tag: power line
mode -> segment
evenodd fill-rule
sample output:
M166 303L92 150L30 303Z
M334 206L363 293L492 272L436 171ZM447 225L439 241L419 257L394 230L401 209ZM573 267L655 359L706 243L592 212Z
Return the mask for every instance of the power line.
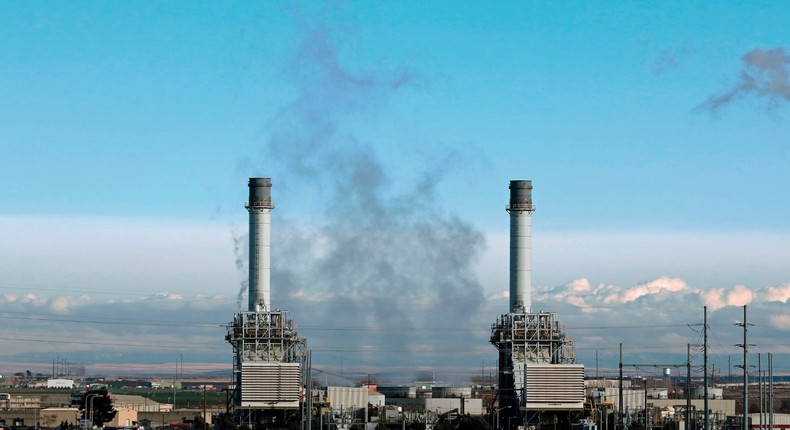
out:
M179 321L149 320L143 322L123 320L124 321L113 320L105 317L85 318L69 318L58 315L9 312L1 312L0 319L67 322L72 323L100 324L165 327L201 327L206 328L227 327L227 323L204 323ZM380 332L468 332L489 333L488 329L479 327L369 327L351 326L329 327L325 326L297 325L298 330L315 331ZM657 324L653 325L616 325L600 326L566 327L566 331L603 330L607 329L614 330L663 328L682 327L687 327L688 324Z
M152 290L139 290L131 291L128 289L115 290L111 289L103 289L99 290L67 287L51 287L36 285L31 285L5 284L0 286L1 290L18 290L30 292L37 292L42 291L66 293L76 294L77 293L81 294L102 295L143 297L154 296L158 294L167 293L177 294L184 299L205 299L235 301L236 296L212 295L211 296L198 294L194 295L173 291L169 291L160 289Z
M43 316L24 316L30 314L15 314L11 316L0 315L0 319L26 320L35 321L57 322L80 323L90 324L111 325L143 326L164 327L183 327L206 328L214 328L225 327L227 324L211 324L183 322L143 322L115 321L108 319L81 319Z
M165 347L176 349L198 349L203 350L207 349L222 350L227 350L227 348L214 347L201 344L179 344L175 343L159 344L153 344L149 340L144 343L104 341L99 342L82 339L72 338L66 341L62 338L56 339L21 337L0 336L0 340L4 340L24 342L43 343L59 343L85 345L111 346L144 348L155 348L159 349Z

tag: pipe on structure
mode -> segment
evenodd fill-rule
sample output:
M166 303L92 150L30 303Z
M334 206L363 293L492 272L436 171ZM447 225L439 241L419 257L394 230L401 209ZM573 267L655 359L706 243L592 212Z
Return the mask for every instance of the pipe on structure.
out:
M251 312L272 311L270 297L271 253L270 216L274 206L271 201L271 178L250 178L248 183L249 189L249 200L245 206L249 213L249 275L248 310Z
M510 215L510 313L516 313L531 312L531 238L532 216L534 209L532 202L532 180L511 180L509 185L510 193L510 203L506 206L506 210Z

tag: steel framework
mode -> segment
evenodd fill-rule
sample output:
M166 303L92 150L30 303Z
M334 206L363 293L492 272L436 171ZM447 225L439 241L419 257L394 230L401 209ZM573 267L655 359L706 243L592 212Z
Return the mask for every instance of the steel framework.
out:
M492 333L490 341L500 351L504 350L508 352L513 361L540 364L571 364L575 362L575 352L573 340L560 328L556 313L542 312L540 313L511 313L501 315L492 326Z
M240 312L235 315L234 320L228 327L226 339L233 347L234 355L232 395L228 407L239 423L269 423L284 420L287 412L298 412L303 395L305 358L307 357L306 340L296 332L293 322L288 319L287 311L275 310L270 312Z
M527 370L532 366L536 371L546 372L538 369L546 365L570 365L575 363L575 350L573 339L560 328L556 313L547 312L531 313L515 313L502 314L492 326L490 341L497 349L499 354L498 400L500 408L515 421L520 421L515 425L525 425L531 420L530 416L521 413L531 409L527 397L527 376L534 371ZM583 369L579 372L578 366L557 366L552 377L557 383L547 389L559 392L579 392L583 401ZM575 409L578 402L564 403L571 409ZM540 418L540 410L530 415ZM531 384L544 384L536 378ZM557 397L567 399L567 395ZM553 393L541 393L549 396ZM537 400L533 394L533 402ZM580 382L582 389L578 389Z
M297 334L292 321L287 319L287 311L277 310L269 312L240 312L236 314L234 321L229 327L226 339L230 342L239 361L296 363L305 355L306 342L304 338Z

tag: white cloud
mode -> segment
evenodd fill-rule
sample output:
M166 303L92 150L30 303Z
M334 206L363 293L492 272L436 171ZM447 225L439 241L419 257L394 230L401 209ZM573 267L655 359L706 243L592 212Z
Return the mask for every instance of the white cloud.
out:
M572 295L566 297L565 301L568 303L581 308L587 308L588 306L585 302L584 298L578 296Z
M701 295L705 303L705 305L713 311L720 309L727 306L724 288L713 288L709 290L701 292Z
M645 296L655 296L668 297L675 293L682 293L688 291L688 286L685 281L677 278L661 277L655 280L637 285L624 289L615 286L602 283L593 286L587 278L581 278L548 290L547 292L536 296L538 300L549 298L556 301L562 301L590 311L595 308L618 305L633 302Z
M70 299L66 297L58 297L50 300L49 306L50 310L56 313L67 313L72 303Z
M569 290L575 292L588 292L592 290L589 280L585 278L581 278L570 282L569 284Z
M720 309L727 306L740 306L747 305L755 299L755 292L743 285L737 285L731 290L727 290L723 288L713 288L709 290L700 292L700 294L707 306L713 311Z
M778 301L783 303L787 303L788 299L790 299L790 283L787 283L776 287L772 287L768 288L765 294L764 300L769 301Z
M790 257L787 245L790 241L790 233L782 231L748 232L729 231L715 232L680 231L582 232L545 232L535 231L533 243L533 285L561 285L572 279L604 280L613 285L625 286L640 284L644 281L665 276L682 279L689 285L703 289L731 285L778 285L790 281L790 265L785 264ZM508 264L508 244L506 235L498 234L493 238L489 233L488 242L499 248L485 251L487 264L496 265L497 285L507 284ZM481 273L480 277L485 283L491 279ZM589 284L595 287L596 281Z
M655 325L697 322L703 304L731 318L738 318L733 306L754 303L754 322L774 330L788 330L788 317L760 311L763 302L779 306L790 298L790 270L785 263L787 235L766 235L604 234L543 234L540 248L535 247L533 285L557 285L550 288L535 287L532 306L558 314L562 324L572 328L636 325L648 320ZM132 312L141 320L191 320L199 308L202 320L219 324L228 322L236 310L235 299L243 273L236 271L231 231L227 226L181 227L171 225L123 227L124 221L102 221L97 231L90 221L52 221L42 234L32 227L4 226L0 217L0 235L25 230L25 234L12 235L15 243L0 242L0 276L12 276L6 291L0 285L0 300L6 312L30 312L60 316L75 315L109 319ZM364 344L434 345L436 350L421 357L438 358L460 348L477 354L487 361L491 353L487 330L501 312L507 312L508 236L488 240L491 248L477 261L476 272L484 287L479 312L448 320L448 305L440 300L453 296L442 293L435 284L413 291L360 289L345 291L332 282L318 289L312 277L301 276L310 263L299 254L283 254L284 246L277 247L273 265L281 270L285 259L291 260L289 277L273 284L273 299L279 308L286 309L314 348L347 348L350 354ZM607 344L650 345L645 338L659 338L662 328L645 335L645 329L639 332L611 331L598 343L591 331L573 332L581 355ZM222 328L167 327L170 338L156 339L163 342L201 336L219 344L219 350L199 353L220 361L228 359L231 349L223 350ZM113 324L99 328L93 327L89 334L98 339L142 340L149 328ZM44 353L53 351L89 353L96 346L11 342L21 351ZM71 336L68 331L83 330L83 325L65 325L62 333L49 330L49 323L7 320L2 323L23 331L23 322L40 334ZM372 329L351 337L344 331L328 331L321 328L348 326L355 320ZM690 342L683 326L664 339L668 347ZM326 255L326 244L304 248L311 257ZM296 240L293 229L277 228L280 240ZM129 358L131 352L112 345L112 354ZM29 270L42 260L54 262L39 272ZM742 267L761 261L759 276ZM443 333L440 328L452 326L475 331ZM49 249L42 237L60 234ZM374 349L367 352L372 363L379 361ZM676 253L656 253L655 249L680 249ZM395 308L413 315L406 322ZM107 241L99 236L117 228ZM20 273L35 273L31 279L23 279ZM170 237L154 240L150 236L162 234ZM746 286L773 285L769 288L750 288ZM414 294L423 294L430 300L418 299ZM53 231L74 228L75 233ZM109 242L120 244L114 251ZM735 245L722 246L726 239ZM130 276L139 271L144 277Z
M688 288L687 284L682 280L677 278L661 277L661 278L626 289L619 297L618 300L621 303L627 303L638 299L643 296L664 294L682 292Z
M787 284L778 287L752 288L742 285L704 289L698 288L679 278L663 276L651 281L624 287L602 283L595 284L587 278L580 278L552 288L537 288L533 300L533 308L547 309L559 312L561 319L564 313L574 315L579 312L586 314L612 312L618 320L610 322L615 325L623 321L638 321L647 317L670 324L680 315L692 316L700 313L700 308L704 305L712 312L749 305L767 306L772 302L780 302L787 295Z
M185 299L182 295L174 293L164 292L159 292L161 293L157 293L152 296L150 296L151 299L158 300L175 300L173 301L180 300L178 301Z
M616 303L619 301L618 293L617 292L613 292L608 294L607 294L603 301L604 304L609 305Z
M743 285L736 285L733 291L730 292L728 296L728 305L733 306L742 306L747 305L752 302L755 297L755 293L745 286Z

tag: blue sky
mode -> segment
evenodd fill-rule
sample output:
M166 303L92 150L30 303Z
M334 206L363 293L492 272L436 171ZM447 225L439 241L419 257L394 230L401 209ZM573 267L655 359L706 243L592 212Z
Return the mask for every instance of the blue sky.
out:
M512 179L534 180L534 282L539 309L558 312L576 340L580 360L591 368L595 350L613 368L617 344L679 362L697 334L672 325L701 322L702 306L708 305L721 333L720 361L733 354L742 303L752 306L764 352L790 353L770 348L790 331L788 198L790 149L787 6L781 3L623 4L616 2L516 2L499 5L347 2L319 3L60 3L6 3L0 6L0 246L0 309L5 323L0 335L15 346L2 350L0 360L49 362L56 356L91 363L168 363L184 351L193 363L230 363L230 348L222 342L224 330L180 323L225 324L236 310L245 261L247 177L273 177L274 296L303 327L317 364L329 369L358 360L361 369L441 367L457 373L497 358L487 339L489 326L507 307L507 182ZM117 342L190 342L173 351L131 351ZM54 317L62 318L62 344L45 337ZM97 324L127 316L161 325ZM87 333L99 340L95 345L77 342ZM665 339L655 352L645 339ZM38 321L14 319L22 313L37 315Z

